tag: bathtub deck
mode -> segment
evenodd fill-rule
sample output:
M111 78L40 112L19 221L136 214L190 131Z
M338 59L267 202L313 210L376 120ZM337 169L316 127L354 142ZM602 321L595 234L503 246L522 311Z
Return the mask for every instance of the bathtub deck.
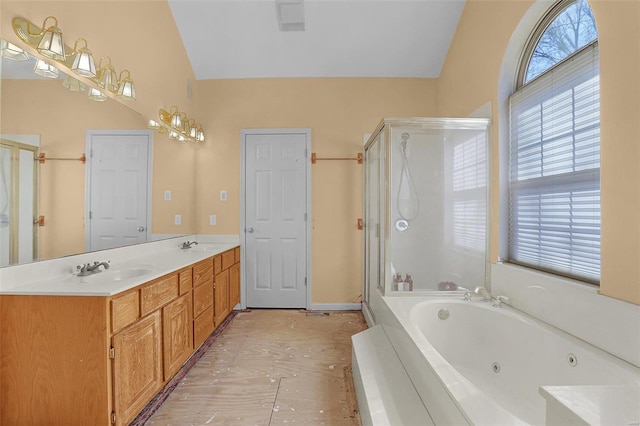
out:
M376 326L352 337L353 345L353 373L363 424L367 426L372 425L406 425L419 424L425 426L433 426L434 424L397 355L381 326Z

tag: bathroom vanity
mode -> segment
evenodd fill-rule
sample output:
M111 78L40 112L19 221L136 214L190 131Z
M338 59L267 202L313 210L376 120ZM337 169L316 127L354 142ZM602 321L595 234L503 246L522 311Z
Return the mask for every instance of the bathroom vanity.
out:
M0 424L62 424L125 425L130 423L144 407L163 387L240 301L240 249L237 244L216 244L183 251L175 247L148 256L117 270L114 262L109 270L86 279L72 275L39 281L2 291L0 295L0 319L2 326L0 345Z

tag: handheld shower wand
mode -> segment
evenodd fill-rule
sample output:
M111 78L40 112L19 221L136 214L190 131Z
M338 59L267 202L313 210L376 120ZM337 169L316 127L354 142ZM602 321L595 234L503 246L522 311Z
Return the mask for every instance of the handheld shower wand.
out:
M417 191L410 167L407 152L407 145L410 134L405 132L400 135L402 140L400 144L402 162L400 174L398 190L396 196L396 207L400 218L395 222L395 226L398 231L404 231L409 228L409 224L418 217L420 210L420 205Z

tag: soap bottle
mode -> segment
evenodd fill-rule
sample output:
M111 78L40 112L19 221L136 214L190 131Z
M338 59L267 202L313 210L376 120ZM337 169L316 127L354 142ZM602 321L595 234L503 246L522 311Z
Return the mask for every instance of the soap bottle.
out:
M395 277L394 277L392 289L394 291L403 291L404 289L404 283L402 279L402 277L400 273L396 273Z
M413 291L413 281L410 274L406 274L406 278L405 276L403 287L404 287L404 291Z

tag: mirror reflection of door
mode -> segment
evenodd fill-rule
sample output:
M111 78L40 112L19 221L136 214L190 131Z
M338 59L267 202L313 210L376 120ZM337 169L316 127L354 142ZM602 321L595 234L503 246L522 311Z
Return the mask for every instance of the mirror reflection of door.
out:
M86 196L86 250L93 251L124 246L148 241L150 219L151 169L152 135L150 131L104 131L88 130L87 135L87 150L88 154Z
M38 215L38 167L37 158L40 140L38 135L2 135L0 139L0 267L31 262L38 259L38 228L36 224L36 219Z

